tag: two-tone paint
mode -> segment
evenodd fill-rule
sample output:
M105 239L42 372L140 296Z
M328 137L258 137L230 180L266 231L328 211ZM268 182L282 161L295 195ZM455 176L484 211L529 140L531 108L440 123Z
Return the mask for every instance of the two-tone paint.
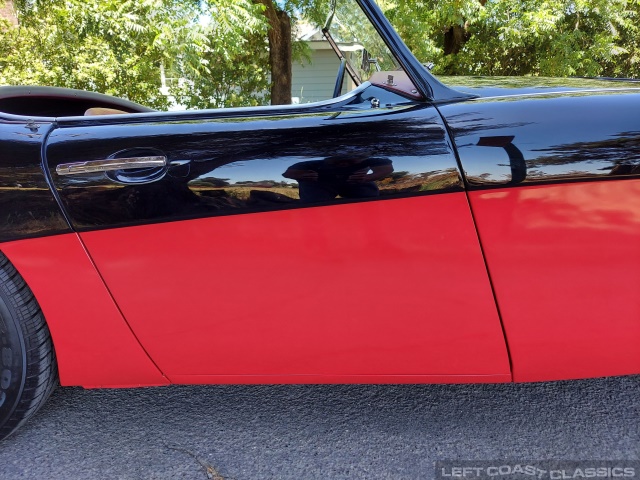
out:
M435 108L367 84L347 97L321 107L275 112L269 108L220 112L171 118L159 113L96 119L58 119L45 145L46 170L64 212L131 331L164 376L173 383L460 382L510 381L507 349L452 144L445 125ZM304 198L305 182L286 173L310 163L316 165L335 161L360 161L374 172L379 164L391 170L382 178L347 187L339 180L322 180L342 187L336 198ZM137 153L162 154L169 161L165 172L123 172L115 176L106 174L58 175L57 165ZM62 382L88 386L142 383L139 377L115 380L104 350L86 350L81 363L63 354L59 358ZM7 254L38 292L52 289L42 282L60 266L49 264L39 275L19 262L21 243L10 245ZM84 278L73 290L91 299L90 284ZM54 341L65 336L61 322L51 328ZM83 350L66 346L60 350L78 355ZM116 319L94 319L104 325L114 324ZM371 98L381 100L375 108Z
M638 373L640 364L640 259L640 94L636 84L597 83L599 88L583 91L590 81L574 81L575 88L566 88L564 93L549 89L486 91L481 88L467 89L481 96L477 100L440 107L454 138L469 192L469 198L508 341L515 381L527 381Z
M345 96L312 105L175 113L147 112L99 117L29 117L1 114L3 186L16 197L2 207L8 221L0 230L0 247L31 286L51 326L63 385L106 386L159 385L169 383L404 383L529 381L640 373L640 253L640 179L638 175L639 92L630 86L602 89L573 85L541 90L450 89L433 79L413 58L372 2L363 1L365 11L396 54L419 95L410 96L367 83ZM60 174L61 166L134 157L164 158L163 166L75 175Z

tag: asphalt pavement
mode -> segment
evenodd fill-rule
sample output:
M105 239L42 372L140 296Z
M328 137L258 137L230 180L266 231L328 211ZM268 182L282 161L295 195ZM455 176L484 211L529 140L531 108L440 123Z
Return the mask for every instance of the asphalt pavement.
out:
M78 388L59 388L36 417L0 444L0 480L150 479L239 480L268 479L433 479L435 461L444 459L467 460L640 460L640 376L579 381L516 385L326 386L220 386L172 387L126 390L85 390Z

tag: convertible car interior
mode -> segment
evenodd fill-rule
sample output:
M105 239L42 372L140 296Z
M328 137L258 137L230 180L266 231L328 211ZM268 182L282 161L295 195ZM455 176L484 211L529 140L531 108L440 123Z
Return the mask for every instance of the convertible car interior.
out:
M96 93L56 87L14 86L0 87L0 111L15 115L41 117L60 117L90 115L103 115L150 112L155 110L139 104L107 95Z

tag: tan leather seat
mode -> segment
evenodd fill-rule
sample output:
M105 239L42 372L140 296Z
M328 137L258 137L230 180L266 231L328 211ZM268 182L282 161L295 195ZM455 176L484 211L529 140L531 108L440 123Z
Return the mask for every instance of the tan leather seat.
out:
M116 109L100 107L94 107L86 110L84 114L86 116L110 115L123 114L127 114L128 112Z

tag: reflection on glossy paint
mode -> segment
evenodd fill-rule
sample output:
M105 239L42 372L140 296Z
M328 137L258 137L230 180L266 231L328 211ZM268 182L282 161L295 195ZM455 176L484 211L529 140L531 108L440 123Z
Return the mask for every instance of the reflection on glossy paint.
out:
M338 197L355 199L360 198L374 198L381 194L376 182L390 176L393 172L393 162L387 158L373 157L360 154L352 155L336 155L317 161L307 161L297 163L291 166L283 173L284 177L297 180L299 187L300 202L309 203L329 201Z
M622 178L640 175L640 121L637 113L640 109L640 98L637 94L600 92L548 95L544 101L534 98L516 96L479 102L468 102L440 107L452 130L469 184L473 188L512 184L529 184L573 180L591 180L607 178ZM494 140L511 138L512 150L505 153L486 146L498 146Z
M228 178L202 177L189 183L189 189L200 197L200 201L210 207L223 211L242 213L242 209L261 208L274 209L316 204L325 205L329 202L350 201L393 197L462 190L462 181L458 170L449 163L449 168L441 168L442 159L431 163L430 167L434 169L427 172L394 171L393 166L395 162L406 167L410 159L399 157L394 160L376 157L369 160L382 160L381 164L366 172L356 172L352 180L342 181L336 178L325 178L327 172L321 173L300 169L309 164L316 168L327 159L308 160L291 164L282 174L282 181L274 180L239 180L232 183ZM253 165L245 165L246 174L251 175ZM299 182L292 179L299 176ZM318 175L320 181L313 179ZM336 156L327 158L335 160Z
M581 172L585 175L601 176L605 175L614 176L635 175L640 174L640 131L617 133L610 138L564 144L537 150L543 154L534 161L530 161L530 168L534 169L539 175L543 175L544 169L550 170L555 167L578 166L587 165L591 168L576 169L576 173Z
M51 193L40 165L41 142L50 126L42 124L39 133L29 133L24 124L0 122L0 142L4 148L0 152L0 211L4 214L0 220L0 242L26 237L61 233L71 231Z
M507 165L499 164L495 166L500 167L504 166L508 168L508 172L502 174L499 180L495 179L496 175L488 172L483 172L480 176L467 175L467 181L472 185L482 185L489 182L497 183L501 185L508 184L516 184L521 183L526 180L527 174L527 166L522 152L514 143L515 136L491 136L487 137L480 137L477 146L482 147L495 147L502 148L506 153L509 160ZM505 183L504 178L508 179Z
M517 192L518 203L525 203L538 206L527 210L536 213L520 220L530 229L547 229L568 228L587 230L598 230L623 233L637 234L640 223L640 204L635 200L640 198L640 183L628 183L625 188L617 188L608 182L598 182L584 185L581 189L548 188L544 189L536 188L524 189Z
M55 131L50 137L47 154L51 171L60 163L106 158L114 153L142 148L152 148L167 157L170 165L169 174L155 182L136 185L114 182L104 175L89 175L73 178L53 175L56 186L75 226L81 229L215 216L262 212L309 206L365 201L463 190L463 184L445 127L435 108L424 104L406 105L406 99L387 92L385 99L390 106L395 99L397 107L371 109L368 91L378 94L380 89L370 87L347 107L336 106L336 111L314 112L305 115L288 113L269 117L237 117L204 119L200 122L154 122L146 124L116 124L109 126L68 127Z
M560 186L540 186L520 189L482 192L477 194L483 202L497 202L510 208L503 210L509 220L509 224L525 231L540 230L556 231L560 229L582 230L586 232L601 231L637 235L640 227L640 204L636 201L640 196L640 185L637 181L629 180L617 186L610 182L597 182L581 184L579 188L564 188ZM589 242L589 237L585 236L583 242Z

